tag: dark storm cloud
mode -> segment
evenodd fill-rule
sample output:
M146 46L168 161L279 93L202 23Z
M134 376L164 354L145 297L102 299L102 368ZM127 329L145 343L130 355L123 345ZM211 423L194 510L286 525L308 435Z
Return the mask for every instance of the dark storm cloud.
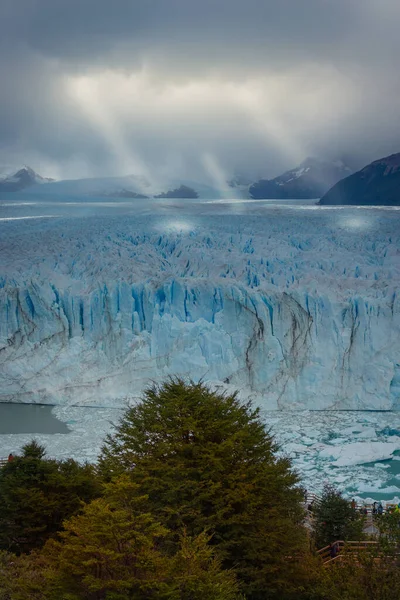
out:
M226 171L236 168L271 171L287 166L304 152L353 153L362 159L394 150L399 137L400 110L398 102L400 87L396 74L400 43L398 33L400 6L398 0L233 0L142 0L1 0L0 13L0 160L35 160L59 166L59 173L68 175L117 170L124 154L127 166L133 155L142 166L163 165L178 172L210 151Z
M3 0L1 12L1 35L13 42L20 39L31 48L45 55L67 61L72 65L84 68L91 64L131 67L136 62L145 61L149 55L161 59L160 51L167 62L170 55L174 60L174 71L181 67L175 61L181 59L184 65L186 57L181 51L193 59L192 66L231 68L235 60L245 59L245 65L248 70L281 60L296 60L293 50L301 56L316 58L315 52L336 59L342 55L352 38L357 37L360 27L366 32L371 22L369 0L204 0L197 2L190 0L119 0L111 2L107 0ZM209 65L210 50L215 58L225 60L222 64ZM364 51L371 47L374 38L362 40ZM381 42L387 43L387 35L374 25L376 34L383 33ZM389 11L396 11L395 3L387 2ZM381 21L385 9L383 5L377 15ZM383 20L386 26L394 23L391 19Z

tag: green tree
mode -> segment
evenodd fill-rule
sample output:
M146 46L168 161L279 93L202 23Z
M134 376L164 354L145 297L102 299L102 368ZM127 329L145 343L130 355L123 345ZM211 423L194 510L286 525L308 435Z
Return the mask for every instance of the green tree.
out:
M399 556L400 548L400 512L396 511L397 512L392 511L376 517L375 522L380 532L380 547L385 554Z
M54 597L48 596L49 588L48 584L49 578L49 567L48 562L44 556L35 551L28 555L25 554L18 557L11 553L0 551L0 600L53 600ZM61 600L60 596L57 600Z
M227 395L212 391L203 384L186 383L178 378L146 390L140 403L128 410L120 422L114 435L108 436L99 461L99 470L108 480L125 472L138 487L139 493L148 496L149 510L171 533L168 537L173 554L177 549L180 533L184 528L192 538L206 531L212 534L211 544L217 547L225 568L236 570L246 595L253 600L287 596L297 590L302 555L305 551L305 534L302 527L301 490L297 487L298 479L287 459L276 457L277 446L261 420L259 410L240 402L235 394Z
M172 562L171 579L171 592L165 597L171 600L204 600L218 600L239 599L239 587L232 571L223 570L222 562L215 554L215 549L209 545L210 537L203 533L194 538L189 537L185 531L180 538L179 549Z
M17 553L26 552L42 546L48 538L60 530L62 521L77 512L81 506L81 502L90 500L101 494L101 485L93 467L89 465L80 465L73 460L57 461L45 458L45 449L34 441L24 447L21 456L16 456L12 462L6 464L0 471L0 549L8 550Z
M233 574L222 570L220 562L208 544L208 536L201 535L194 539L182 534L177 554L173 557L164 551L163 541L169 532L146 511L146 498L137 495L137 486L123 477L106 487L104 497L93 501L85 506L82 513L66 521L58 540L49 540L41 554L46 562L41 571L45 581L42 587L43 598L47 600L149 600L155 598L170 600L236 600L238 596L238 587ZM19 588L31 593L31 584L24 571L18 582Z
M363 534L364 518L352 508L350 502L343 498L342 494L336 490L332 486L326 485L321 498L314 508L315 521L314 526L315 539L317 547L322 547L338 540L359 540L363 539Z
M166 585L166 560L157 548L167 532L161 525L155 522L149 513L133 514L123 509L117 509L110 506L105 499L101 498L93 501L85 507L83 514L73 517L64 523L65 531L61 532L62 542L50 541L45 549L55 557L56 587L59 593L69 594L71 598L100 600L104 598L115 600L142 599L162 594Z
M318 593L314 600L398 600L400 596L400 570L392 558L378 557L372 553L362 552L357 555L347 555L345 560L338 564L325 569L321 569L321 577L316 589Z

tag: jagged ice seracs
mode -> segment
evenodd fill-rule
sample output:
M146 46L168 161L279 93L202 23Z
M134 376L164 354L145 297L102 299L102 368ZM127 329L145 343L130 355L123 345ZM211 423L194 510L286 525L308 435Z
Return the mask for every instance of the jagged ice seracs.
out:
M400 211L363 208L331 209L309 205L289 206L257 202L148 202L126 204L124 209L104 213L95 207L71 215L42 204L36 218L16 220L14 211L0 221L0 401L107 406L122 406L126 398L137 396L148 383L174 374L238 390L246 397L251 396L265 409L306 409L397 410L400 405Z

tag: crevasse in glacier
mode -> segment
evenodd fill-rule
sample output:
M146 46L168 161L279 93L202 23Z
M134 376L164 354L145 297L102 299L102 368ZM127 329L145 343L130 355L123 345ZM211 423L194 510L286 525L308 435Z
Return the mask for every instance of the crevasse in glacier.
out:
M400 306L396 290L398 282L398 239L385 231L371 244L368 235L314 231L312 222L290 234L290 214L262 220L251 218L245 227L238 227L238 220L215 219L207 231L202 220L187 230L158 233L152 219L112 220L92 219L83 229L77 220L25 224L7 223L7 265L0 289L0 401L97 404L114 405L137 393L151 381L172 374L226 384L257 395L266 408L351 409L398 409L400 392ZM21 243L13 246L16 234Z

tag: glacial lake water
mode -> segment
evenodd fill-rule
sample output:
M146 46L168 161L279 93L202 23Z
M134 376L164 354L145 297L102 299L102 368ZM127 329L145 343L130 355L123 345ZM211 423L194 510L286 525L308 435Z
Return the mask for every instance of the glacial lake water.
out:
M68 434L70 431L66 424L56 418L52 412L52 407L47 405L7 403L0 403L0 435L13 434Z
M311 491L320 492L325 483L329 483L349 497L389 501L400 499L400 412L336 411L262 411L262 416L280 446L280 452L290 457L304 487ZM74 406L70 405L50 406L15 404L0 404L0 457L5 458L9 453L18 454L23 446L34 438L45 447L48 457L59 459L73 458L81 462L96 462L107 434L111 433L123 413L123 408ZM368 448L383 442L391 445L392 454L378 455L373 462L361 464L353 460L354 444L364 443ZM347 450L348 464L338 466L325 452L334 451L339 446Z

